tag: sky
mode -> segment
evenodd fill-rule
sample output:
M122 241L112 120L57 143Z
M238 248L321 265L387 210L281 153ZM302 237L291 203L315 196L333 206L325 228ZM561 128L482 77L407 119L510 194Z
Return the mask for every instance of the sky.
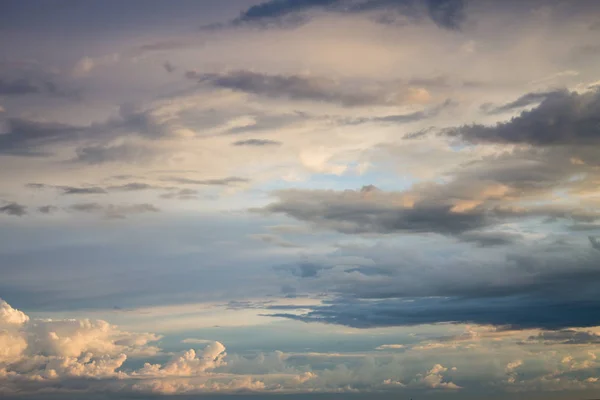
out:
M0 0L0 397L8 399L239 399L371 399L549 399L600 399L600 89L600 2L585 0L177 0L32 1Z

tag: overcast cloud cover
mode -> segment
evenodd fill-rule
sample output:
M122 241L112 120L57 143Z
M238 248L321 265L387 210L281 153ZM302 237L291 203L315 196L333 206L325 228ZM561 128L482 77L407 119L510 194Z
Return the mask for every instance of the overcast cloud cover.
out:
M299 399L397 399L571 399L599 397L600 382L600 130L600 3L584 0L221 0L0 1L0 397L20 399L192 398L196 395L261 397L265 393Z

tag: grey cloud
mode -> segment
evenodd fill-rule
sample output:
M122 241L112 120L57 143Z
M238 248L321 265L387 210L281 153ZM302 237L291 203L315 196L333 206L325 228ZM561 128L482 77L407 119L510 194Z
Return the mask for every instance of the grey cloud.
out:
M254 234L250 236L251 238L262 241L262 242L285 248L296 248L300 246L294 244L288 241L277 235L273 234Z
M528 342L540 342L546 344L571 344L575 345L586 344L596 344L600 343L600 336L592 332L580 331L569 329L565 329L563 330L542 332L537 335L528 337Z
M175 177L163 178L162 181L172 182L176 183L185 184L196 185L219 186L227 186L234 185L240 183L246 183L250 181L247 178L235 177L230 177L214 179L195 179L180 177Z
M85 127L57 123L41 122L17 118L11 118L6 121L7 125L8 131L0 136L0 154L10 154L35 156L46 155L40 148L45 145L54 144L63 141L76 139L85 131Z
M367 123L377 123L406 124L432 118L438 115L446 109L452 108L458 104L454 101L449 99L442 103L424 110L405 114L399 114L376 117L363 117L342 119L339 123L350 125L357 125ZM406 135L405 138L415 138L424 135L426 132L419 132Z
M120 107L119 115L103 121L84 126L31 120L20 118L10 118L6 121L7 131L0 136L0 154L24 155L33 156L47 156L49 152L42 150L47 146L62 144L74 144L86 140L90 141L107 140L129 135L138 135L151 139L155 139L170 135L170 130L168 124L159 122L152 114L152 110L139 110L132 106L125 105ZM121 145L107 146L94 144L77 149L78 161L94 164L113 161L136 161L154 159L159 151L156 149L140 145L135 146L126 143Z
M235 146L246 146L257 147L272 146L276 146L281 145L281 142L272 140L264 139L246 139L248 140L243 140L237 141L232 144Z
M105 208L101 205L97 203L77 203L79 204L74 204L70 206L70 209L77 211L83 212L90 213L101 211Z
M18 96L36 94L40 94L58 97L72 97L76 96L76 92L67 90L63 88L55 82L49 79L35 79L30 77L10 78L0 78L0 96Z
M279 200L263 208L251 211L272 214L283 214L298 220L310 223L318 227L349 234L376 233L380 234L401 233L437 233L447 235L457 235L460 239L484 245L505 244L519 237L496 233L471 232L506 220L525 217L546 217L588 222L592 222L600 218L600 213L596 211L558 206L540 206L528 208L503 207L495 205L493 201L488 205L482 204L463 210L455 210L461 200L470 201L482 188L478 188L476 183L459 182L453 184L425 186L413 192L383 192L369 185L358 191L350 190L341 191L323 190L283 190L275 192ZM420 199L413 204L403 205L404 201L409 201L411 195L415 195Z
M315 278L319 275L320 271L331 269L332 267L314 263L307 262L303 262L298 264L274 267L277 270L282 270L290 273L294 276L301 278Z
M156 207L154 205L145 203L139 204L113 205L113 204L104 205L97 203L78 203L70 206L69 209L75 211L96 214L102 214L109 219L123 219L130 215L146 213L153 213L161 211Z
M591 244L594 249L600 251L600 240L596 237L589 236L588 238Z
M153 185L145 183L133 182L131 182L126 184L120 185L109 186L107 190L124 191L141 191L145 190L156 189L157 187Z
M463 0L361 0L357 1L345 0L270 0L251 7L243 12L233 23L237 25L245 23L258 23L264 26L273 25L277 26L296 25L305 22L309 17L306 13L310 11L333 12L345 14L366 14L379 13L377 21L387 23L394 21L394 16L404 16L416 21L426 15L435 23L442 28L453 30L459 29L465 18L465 8Z
M76 150L76 161L88 164L101 164L115 162L143 163L153 161L162 154L158 149L138 144L132 144L124 143L117 145L96 145L81 147Z
M523 239L523 236L519 234L506 232L483 232L473 231L471 232L467 232L460 235L459 238L461 241L473 243L477 245L482 247L497 246L508 245L516 243L518 240Z
M51 214L59 210L59 208L51 205L45 205L47 206L42 206L38 207L38 211L43 214Z
M399 91L392 91L384 85L374 89L370 88L345 86L332 79L317 77L294 75L273 75L241 70L221 74L215 73L207 73L203 74L192 71L186 72L186 77L214 86L274 98L288 98L296 100L305 100L320 101L340 104L348 107L374 105L391 105L398 104L406 94L401 90L406 90L402 86Z
M0 207L0 213L1 213L14 216L23 216L27 214L27 207L23 205L13 202L12 202Z
M25 187L36 189L47 189L45 188L61 190L63 195L75 195L98 194L105 194L108 192L103 188L97 186L85 187L64 186L58 185L51 185L36 183L29 183Z
M471 212L457 213L452 211L452 206L443 204L416 204L412 207L404 207L398 204L401 198L393 198L394 194L384 193L370 193L348 190L342 192L318 190L287 190L274 193L280 200L256 211L260 212L284 214L299 220L312 223L317 226L349 234L375 233L412 232L420 233L433 232L445 234L455 234L484 227L489 224L488 218L480 209Z
M63 194L69 195L78 194L106 194L107 192L103 188L97 187L75 187L61 186L60 189L63 190Z
M171 199L188 200L197 199L198 197L198 192L197 190L189 189L181 189L176 191L163 194L159 197L166 199Z
M177 68L172 64L168 61L166 61L163 65L164 69L168 72L170 73L174 72Z
M481 142L514 144L523 143L546 146L557 145L572 145L597 144L600 140L600 89L581 94L562 91L549 93L539 106L529 111L524 112L507 122L499 123L494 126L473 125L445 130L447 135L458 136L470 142Z
M517 109L536 104L538 104L544 100L549 96L554 94L554 92L539 92L537 93L528 93L524 95L513 101L498 107L494 107L487 104L481 107L486 113L491 114L498 114L513 111Z

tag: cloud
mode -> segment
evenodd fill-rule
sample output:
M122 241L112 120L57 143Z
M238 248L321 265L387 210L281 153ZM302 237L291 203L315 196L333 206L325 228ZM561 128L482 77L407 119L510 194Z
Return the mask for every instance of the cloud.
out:
M0 206L0 215L1 213L14 216L19 216L19 217L27 214L27 207L23 205L13 202L7 204L6 205Z
M96 214L102 214L109 219L123 219L130 215L146 213L155 213L160 211L157 207L151 204L144 203L142 204L131 204L119 205L109 204L105 205L97 203L79 203L69 206L69 210L80 212Z
M161 198L168 199L173 199L186 200L197 199L198 197L198 191L193 189L178 189L180 190L173 191L160 195Z
M523 112L509 121L499 123L494 126L472 125L447 130L446 133L452 136L458 136L468 141L479 143L528 144L543 146L574 145L597 144L600 139L600 127L597 116L600 112L600 89L579 94L575 92L560 91L547 94L539 106L529 111Z
M294 265L288 266L281 266L274 268L277 270L282 270L289 271L293 275L302 278L316 278L320 272L324 270L331 269L331 267L313 263L306 262L302 262Z
M493 298L489 297L484 300L480 299L408 299L402 299L338 300L322 306L302 306L312 311L302 314L282 313L264 314L273 317L285 318L310 323L319 323L341 325L362 329L442 323L472 323L484 325L509 325L515 329L530 329L534 328L559 329L574 326L590 327L597 325L600 321L593 316L600 308L600 303L593 301L566 301L542 299Z
M366 86L340 82L333 79L316 76L304 75L296 75L268 74L244 70L237 70L226 73L199 73L192 71L186 72L186 77L211 86L228 89L273 98L287 98L293 100L306 100L339 104L346 107L354 107L378 105L399 105L424 96L416 89L399 85L395 88L383 84Z
M464 233L459 236L460 240L467 242L471 242L476 244L481 247L496 246L508 245L513 244L518 241L525 238L520 234L507 232L483 232L473 231Z
M494 107L489 104L485 104L482 108L489 114L500 114L505 112L509 112L532 105L536 105L540 103L544 100L549 96L555 94L555 92L535 92L531 93L528 93L511 102L508 103L501 106Z
M381 22L388 23L398 17L406 17L416 20L421 18L425 14L440 27L451 30L456 30L460 28L465 18L464 2L460 0L365 0L358 1L337 0L270 0L253 6L246 10L235 20L233 24L254 23L277 25L277 23L287 25L291 24L295 25L304 22L308 17L305 12L314 11L348 14L362 14L385 13L375 20Z
M246 183L250 181L245 178L237 177L233 176L231 177L220 178L212 179L194 179L182 177L175 177L163 178L162 180L167 182L171 182L183 184L197 185L220 186L227 186L234 185L240 183Z
M77 93L62 88L60 85L49 79L26 77L22 77L13 79L0 77L0 96L19 96L37 94L46 95L56 97L72 97Z
M63 190L63 194L69 195L78 194L106 194L107 192L103 188L97 187L86 187L82 188L78 187L60 187L61 190Z
M274 193L280 200L256 211L269 214L273 213L284 214L301 221L309 222L319 227L330 229L349 234L408 232L435 232L445 234L455 234L484 227L488 224L488 217L478 209L462 212L454 211L451 204L415 204L408 194L379 192L365 189L358 191L348 190L339 192L323 190L284 190Z
M160 150L153 147L141 144L129 143L123 143L116 145L98 145L84 146L77 148L76 153L77 154L76 161L93 165L117 162L140 163L145 163L155 161L163 154Z
M172 64L168 61L166 61L163 65L164 69L169 73L175 72L174 71L178 68Z
M234 146L243 146L258 147L273 146L277 146L282 144L281 142L272 140L264 139L248 139L244 140L240 140L233 143Z
M381 345L377 347L376 346L376 350L392 350L405 349L406 347L405 345L399 344L388 344L384 345Z
M36 381L54 381L64 378L96 378L121 377L126 374L117 371L129 356L154 355L160 350L149 344L158 340L160 336L147 333L131 333L122 331L104 321L78 320L49 320L31 319L20 311L14 309L4 301L0 299L0 326L3 330L0 334L0 340L10 351L0 351L0 377L0 381L9 388L13 385L20 386L19 382Z
M30 183L25 185L26 187L36 189L43 189L47 188L61 190L63 195L75 195L98 194L105 194L108 192L103 188L95 186L85 187L66 186L56 185L51 185L36 183Z
M77 62L73 68L72 73L75 77L83 77L88 75L95 69L99 67L104 67L113 65L117 63L121 60L121 56L117 53L113 53L108 55L96 57L90 57L86 56L82 58Z
M59 210L59 208L51 205L45 205L47 206L42 206L38 207L38 212L42 213L43 214L51 214Z
M110 186L107 188L108 190L123 191L128 191L126 192L135 191L141 191L153 189L156 189L157 187L153 185L145 183L135 182L132 182L121 185L116 185Z
M586 331L569 329L562 329L564 330L550 331L546 331L542 332L537 335L528 338L526 343L533 342L538 342L550 345L561 344L572 345L595 344L600 344L600 335L595 333Z
M16 118L9 118L6 122L7 128L7 132L0 136L0 154L35 155L42 155L45 153L39 149L45 145L54 144L62 141L75 139L84 132L84 128L77 126L66 124L46 122L40 122L31 120Z
M273 244L273 245L285 248L296 248L300 246L294 244L288 241L277 235L271 234L251 234L250 237L268 244Z

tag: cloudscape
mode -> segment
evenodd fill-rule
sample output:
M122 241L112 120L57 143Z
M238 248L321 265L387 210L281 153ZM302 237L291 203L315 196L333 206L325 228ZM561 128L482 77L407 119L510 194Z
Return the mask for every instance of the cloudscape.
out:
M600 398L600 34L600 1L580 0L106 0L0 0L0 397L8 399L234 399L411 399L416 400L535 399L577 400Z

